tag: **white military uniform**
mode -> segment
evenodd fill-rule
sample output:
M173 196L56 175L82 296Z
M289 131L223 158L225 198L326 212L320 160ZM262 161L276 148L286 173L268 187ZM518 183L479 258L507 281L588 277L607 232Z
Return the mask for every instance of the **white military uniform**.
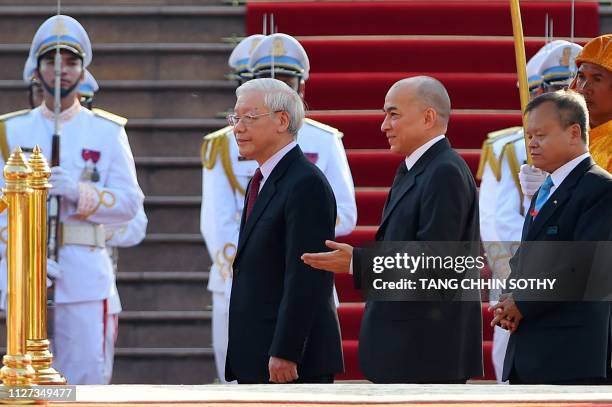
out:
M232 129L228 126L205 137L202 149L203 169L203 196L201 212L201 231L213 263L211 269L208 286L213 298L213 345L219 380L224 383L230 294L231 290L232 264L236 249L246 186L258 167L257 161L241 159ZM335 194L338 215L335 231L336 236L347 235L354 230L357 218L354 185L342 141L342 133L331 127L306 118L296 140L307 158L321 169L326 176ZM272 46L276 45L276 51L281 54L277 60L284 63L276 65L278 73L297 72L302 79L307 79L309 68L308 58L302 46L293 38L284 34L274 34L262 39L261 36L249 37L238 46L230 59L230 65L238 74L243 68L245 58L250 55L249 66L252 72L256 60L263 69L269 68L264 61L259 61L262 54L268 54ZM260 43L255 48L246 40Z
M105 246L106 236L103 225L129 222L142 209L143 195L137 183L134 162L123 124L100 111L95 113L81 106L76 99L74 105L60 114L62 140L60 149L61 167L68 175L68 179L78 186L78 199L74 203L63 196L60 210L63 240L58 259L61 275L55 281L55 337L51 338L55 357L54 367L64 375L70 384L104 384L104 346L105 304L115 289L112 263ZM10 150L18 146L28 149L38 144L50 162L52 136L54 128L54 114L44 104L37 108L4 116L1 129L6 136L6 143L1 143ZM91 48L87 34L77 21L67 16L54 16L45 21L34 36L29 59L36 59L59 41L61 47L82 55L85 68L91 61ZM6 286L6 263L1 263L3 285ZM5 212L0 218L0 228L5 229L7 220ZM1 251L5 254L6 244L2 242ZM0 174L0 185L5 183Z
M108 298L107 309L107 318L105 327L104 350L104 375L105 383L110 384L113 370L115 345L118 334L118 316L122 309L119 295L116 284L116 280L118 256L118 247L130 247L138 245L145 238L148 220L143 207L141 207L136 216L130 221L126 223L104 225L107 239L106 242L107 250L111 256L115 278L115 282L111 296Z
M483 145L478 175L481 179L479 204L481 237L487 256L488 263L494 278L505 279L510 274L509 261L520 244L525 214L531 202L522 193L518 176L520 166L527 161L524 136L522 127L514 127L490 133ZM553 84L557 82L566 81L572 76L573 61L582 47L562 40L556 40L546 45L534 55L527 65L527 70L530 89L534 92L544 84ZM504 360L510 333L496 325L494 330L492 359L497 380L501 381ZM497 291L490 291L490 303L496 303L501 293Z

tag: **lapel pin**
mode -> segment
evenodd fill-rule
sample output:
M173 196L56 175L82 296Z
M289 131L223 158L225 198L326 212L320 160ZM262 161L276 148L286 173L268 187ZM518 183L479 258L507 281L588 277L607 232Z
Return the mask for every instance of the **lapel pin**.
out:
M554 204L556 205L557 204L557 200L554 200L553 203Z

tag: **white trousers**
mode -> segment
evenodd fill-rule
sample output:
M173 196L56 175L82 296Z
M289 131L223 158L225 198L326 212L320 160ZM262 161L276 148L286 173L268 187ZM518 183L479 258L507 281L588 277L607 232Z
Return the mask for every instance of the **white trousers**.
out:
M105 300L72 303L56 304L55 313L54 338L52 338L54 358L54 368L66 377L68 384L72 385L89 384L106 384L104 365L105 341L104 323L106 318L105 311Z
M495 372L497 382L501 384L508 384L508 381L502 381L504 360L508 343L510 336L510 332L498 326L495 326L493 336L492 359L493 364Z
M220 383L228 383L225 379L225 367L227 352L228 342L229 308L228 303L229 301L223 292L212 292L212 342L217 373Z
M114 314L108 313L106 319L104 347L104 380L106 384L111 384L114 362L114 356L115 346L118 334L118 328L119 314Z

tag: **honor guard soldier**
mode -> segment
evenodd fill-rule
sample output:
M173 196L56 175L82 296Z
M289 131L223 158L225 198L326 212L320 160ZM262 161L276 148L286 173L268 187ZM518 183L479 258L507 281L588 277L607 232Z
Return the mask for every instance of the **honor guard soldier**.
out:
M118 257L118 247L130 247L138 245L145 238L148 221L143 206L134 218L126 223L109 225L105 225L107 251L111 257L115 278L113 293L108 299L104 344L105 350L104 354L105 364L105 383L110 383L113 369L115 344L118 334L118 317L122 309L119 295L116 284ZM112 113L93 107L93 100L99 86L93 75L85 69L84 79L79 85L78 90L80 101L83 106L100 114L112 117ZM30 104L32 109L40 105L43 101L43 91L36 77L36 63L28 59L24 68L24 80L28 86ZM127 119L116 115L115 120L125 126ZM2 157L5 161L8 157Z
M612 34L607 34L595 38L587 43L575 61L578 71L576 76L569 88L582 94L586 100L589 113L590 124L589 137L589 150L595 163L612 173L612 121ZM525 195L531 198L539 188L548 174L526 164L521 166L519 177L521 186Z
M508 277L510 270L508 262L520 242L526 208L529 208L530 197L524 198L518 179L521 164L526 162L525 144L522 127L514 127L490 133L483 145L481 159L477 176L481 179L479 200L481 236L493 278L503 279ZM547 44L534 55L527 64L527 70L529 89L532 98L540 94L567 87L574 76L576 71L574 60L583 47L567 41L557 40ZM494 330L492 357L497 380L501 381L504 359L510 332L496 326ZM489 294L490 303L496 303L501 293L492 290Z
M213 263L210 274L208 288L213 294L213 345L218 376L224 383L227 344L229 299L231 290L232 262L235 254L246 186L259 165L254 161L242 159L231 126L205 136L202 148L203 170L203 196L201 218L201 230ZM245 81L253 77L274 77L287 83L303 97L305 85L309 72L309 62L306 52L298 41L288 35L277 33L264 38L249 37L239 44L230 58L230 64L235 71L237 80ZM354 186L341 138L343 134L336 129L310 119L306 119L298 134L297 141L306 156L324 172L336 197L338 216L335 230L336 236L347 235L355 229L357 217ZM231 63L235 61L243 61L250 56L249 71L245 72L243 63Z
M60 233L62 237L58 255L59 275L55 280L55 309L53 346L55 357L54 367L64 375L70 384L104 384L104 331L109 298L113 293L114 283L113 266L106 248L105 224L123 224L133 219L142 208L143 196L137 182L134 162L122 121L113 115L88 110L79 103L78 87L92 58L91 46L86 30L70 16L58 15L47 19L34 35L28 62L36 67L36 77L44 91L44 102L39 107L3 116L0 123L0 144L7 152L20 145L25 152L36 145L40 146L50 162L54 129L54 58L58 49L61 54L61 113L57 118L61 124L60 165L52 168L50 195L61 196L60 217ZM5 212L0 218L0 227L6 227L7 218ZM6 281L6 265L3 261L1 274ZM3 254L7 248L3 242L2 248Z

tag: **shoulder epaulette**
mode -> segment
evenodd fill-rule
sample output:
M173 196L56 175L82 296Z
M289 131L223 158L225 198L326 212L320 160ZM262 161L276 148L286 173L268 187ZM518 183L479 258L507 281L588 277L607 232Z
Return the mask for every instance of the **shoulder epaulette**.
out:
M201 158L202 164L205 169L211 170L215 165L218 157L220 157L223 168L230 184L233 190L238 192L243 195L244 195L246 191L240 184L233 171L229 148L229 138L225 136L233 129L230 125L207 135L203 137L203 141L201 149Z
M201 161L204 168L211 169L215 166L217 156L221 150L220 148L224 142L225 136L233 129L230 125L208 134L204 136L201 148Z
M208 134L204 136L204 140L210 140L223 136L227 135L232 129L232 127L231 126L227 126L223 128Z
M8 140L5 122L9 119L12 118L27 114L32 110L30 109L25 109L17 111L8 113L0 116L0 155L5 163L7 161L10 153L9 149Z
M30 109L22 109L24 110L20 110L0 115L0 121L5 121L11 118L27 114L28 113L32 110Z
M127 118L122 117L110 112L97 108L92 108L91 111L97 116L113 122L121 126L125 126L128 120Z
M335 135L340 138L344 137L343 136L343 133L339 130L333 127L309 118L304 118L304 122L307 123L324 131Z
M488 133L485 141L483 142L481 155L476 177L481 180L485 167L488 163L498 182L501 178L501 163L503 156L503 151L498 158L496 157L493 149L493 143L497 141L502 137L513 135L520 131L522 127L518 126L508 128Z
M500 156L500 167L504 156L507 157L508 164L510 169L510 173L519 195L520 208L519 210L521 215L524 215L523 197L524 197L520 183L518 175L520 171L520 167L521 163L519 162L514 143L522 138L517 138L513 140L510 140L504 144L503 150Z
M489 140L494 141L500 137L514 134L521 130L523 128L520 126L516 126L508 128L491 132L487 134L487 138L488 142Z

